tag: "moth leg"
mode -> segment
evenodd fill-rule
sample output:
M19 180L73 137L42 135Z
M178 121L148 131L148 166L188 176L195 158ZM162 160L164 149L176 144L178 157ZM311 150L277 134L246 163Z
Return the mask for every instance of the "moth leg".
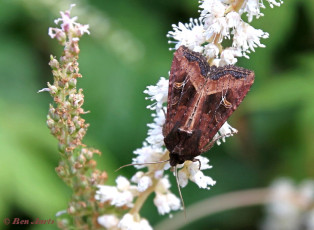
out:
M211 141L206 145L205 145L203 149L202 148L201 152L206 152L212 148L216 140L217 139Z
M238 132L231 132L231 134L219 135L213 138L212 142L211 140L207 145L206 144L202 150L202 152L205 152L212 148L216 141L217 141L225 137L228 137L232 135L232 134L236 134Z
M199 171L201 168L201 161L199 159L195 159L195 158L191 161L194 162L198 162L199 164Z
M183 87L184 85L184 81L182 82L174 82L174 88L179 89Z
M166 119L166 113L164 107L161 108L164 114L164 115Z
M231 103L228 101L227 100L225 96L224 95L222 99L223 105L227 108L231 108L232 107L232 103Z
M174 102L171 103L171 106L173 106L177 104L179 102L180 98L177 96L176 95L173 99Z
M221 105L222 103L225 107L226 108L230 108L232 107L232 103L229 102L226 98L226 96L228 92L230 82L230 78L229 80L226 88L225 90L226 90L224 93L224 85L221 87L223 88L221 94L222 92L222 98L220 104Z

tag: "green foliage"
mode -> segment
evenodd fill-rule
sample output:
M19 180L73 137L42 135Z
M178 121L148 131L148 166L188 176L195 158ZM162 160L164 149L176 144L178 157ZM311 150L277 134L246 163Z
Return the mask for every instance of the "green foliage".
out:
M314 80L313 27L313 1L286 0L282 7L263 10L265 16L254 22L254 26L270 33L270 38L264 41L267 47L263 49L258 48L249 60L241 59L238 65L253 69L256 75L256 81L251 91L231 120L231 124L239 130L239 134L227 140L226 144L214 148L207 154L214 168L207 172L218 182L211 191L199 190L191 184L182 191L187 206L195 201L226 192L255 187L269 186L270 181L280 176L287 176L299 180L309 177L314 177L314 108L312 100ZM147 129L146 124L152 121L149 111L145 107L150 103L145 101L143 91L147 85L155 84L160 76L167 77L172 59L165 35L171 28L171 24L180 21L187 22L189 17L197 15L197 1L104 1L98 0L85 3L77 3L80 10L95 8L101 14L111 19L97 25L111 24L108 34L97 35L97 28L91 28L92 35L83 38L81 44L80 67L83 77L78 85L84 89L85 99L85 109L92 112L84 117L90 125L85 143L103 151L98 164L109 173L109 183L113 183L117 174L113 171L120 166L131 162L133 150L140 147L146 136ZM50 97L46 93L36 94L37 90L46 87L46 82L53 80L48 65L50 53L59 57L62 52L47 34L48 27L53 25L53 19L61 9L49 8L45 1L16 1L0 1L0 109L1 113L0 128L1 157L0 178L0 217L23 217L32 219L39 218L46 219L53 218L56 212L66 208L71 193L57 176L54 170L58 163L57 144L46 127L45 122ZM262 216L261 211L255 209L223 214L209 218L197 224L198 228L208 229L209 225L216 229L255 229ZM150 201L146 203L142 214L153 224L166 217L160 217ZM127 45L128 42L139 49L138 53L130 52L126 49L117 51L118 44ZM119 172L130 177L136 171L130 167ZM56 229L56 226L37 225L29 229ZM83 12L84 17L79 18L83 24L91 15ZM117 34L126 39L117 41ZM132 59L126 58L125 54L136 57ZM112 47L110 42L116 42L117 47ZM249 218L239 218L244 215Z

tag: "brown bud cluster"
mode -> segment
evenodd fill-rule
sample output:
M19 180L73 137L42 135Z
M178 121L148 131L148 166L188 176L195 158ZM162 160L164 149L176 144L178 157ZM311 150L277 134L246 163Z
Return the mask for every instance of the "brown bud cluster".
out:
M57 39L60 44L64 46L64 54L58 59L51 55L49 64L52 70L54 80L52 84L48 83L48 88L43 89L43 91L48 91L53 98L54 103L50 105L47 117L47 125L50 130L52 135L58 139L58 148L61 158L59 166L55 169L58 175L66 184L72 188L73 194L67 210L68 215L73 216L73 220L67 221L64 219L58 222L58 227L62 229L69 229L69 225L77 229L100 229L96 221L98 213L98 205L94 197L98 184L103 184L107 179L107 174L96 169L97 164L93 157L94 154L101 154L98 150L86 147L82 142L89 126L81 116L86 113L82 107L84 102L84 95L82 89L77 89L77 79L83 76L79 73L78 56L80 51L79 46L79 38L85 33L89 33L88 29L88 25L81 25L70 18L70 11L61 12L62 17L56 20L57 25L62 20L61 28L49 28L49 35L53 38Z

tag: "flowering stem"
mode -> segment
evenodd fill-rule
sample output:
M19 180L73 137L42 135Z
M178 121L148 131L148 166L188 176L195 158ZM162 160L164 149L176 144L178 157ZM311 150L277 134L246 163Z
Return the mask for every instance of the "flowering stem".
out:
M139 212L146 200L152 192L154 192L156 186L158 182L156 179L153 182L152 186L151 186L146 190L142 193L141 194L137 199L135 203L133 208L131 209L129 213L132 214L134 214L139 213Z
M140 210L147 199L152 192L154 192L157 185L159 181L159 179L156 179L153 174L157 171L163 169L166 163L162 163L152 166L152 167L147 174L151 176L151 178L153 178L151 186L139 195L133 207L130 211L129 213L131 214L135 214L140 212ZM167 151L167 153L159 160L162 161L169 159L169 151Z
M270 201L267 199L270 192L269 188L262 188L260 189L252 189L243 191L227 193L228 194L221 195L201 201L187 208L187 217L189 223L208 216L214 214L232 209L249 206L256 205L262 205L267 203ZM178 213L171 219L167 219L158 224L154 229L156 230L171 229L180 229L186 225L186 222L182 221L183 217L184 219L183 213Z
M68 205L67 214L72 217L70 221L65 217L60 217L58 221L58 227L62 229L80 229L84 230L91 229L100 229L96 221L99 207L94 198L97 187L96 185L104 183L107 177L106 172L102 172L96 168L96 161L92 159L94 154L100 154L100 151L88 147L82 143L84 137L89 126L81 116L87 113L82 107L84 100L83 89L77 89L77 80L83 76L79 73L78 55L80 51L78 42L81 36L85 33L89 34L88 25L83 25L76 22L77 17L71 18L70 15L71 8L75 5L71 5L70 11L60 12L61 18L55 20L56 25L61 22L61 28L49 28L49 34L53 39L57 39L60 45L64 46L64 52L58 61L55 57L51 56L49 65L51 66L54 79L53 84L48 83L49 91L54 100L54 104L50 105L49 112L47 118L47 124L51 131L52 135L56 137L59 143L59 152L61 159L56 171L59 176L73 191L71 199Z

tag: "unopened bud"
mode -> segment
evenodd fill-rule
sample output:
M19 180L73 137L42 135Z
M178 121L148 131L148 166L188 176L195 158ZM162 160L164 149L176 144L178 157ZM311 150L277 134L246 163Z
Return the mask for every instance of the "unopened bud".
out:
M57 70L59 67L59 62L51 55L50 59L51 57L51 59L49 63L49 64L53 70Z
M83 154L80 154L78 160L81 164L84 164L86 161L86 159Z
M75 78L71 78L69 82L69 88L71 89L76 87L77 81Z
M69 74L73 73L74 71L74 66L73 68L72 63L69 63L66 67L66 73Z
M47 125L50 129L53 127L54 127L55 123L53 119L52 120L48 114Z
M70 135L73 134L76 130L75 126L72 124L68 127L68 131Z
M58 91L57 87L53 85L52 85L48 82L47 84L49 88L50 94L53 95L57 93Z
M66 146L65 144L61 143L59 143L58 146L58 150L63 153L65 152Z
M71 205L68 209L68 213L70 214L74 214L76 212L76 208L75 210L74 206Z

